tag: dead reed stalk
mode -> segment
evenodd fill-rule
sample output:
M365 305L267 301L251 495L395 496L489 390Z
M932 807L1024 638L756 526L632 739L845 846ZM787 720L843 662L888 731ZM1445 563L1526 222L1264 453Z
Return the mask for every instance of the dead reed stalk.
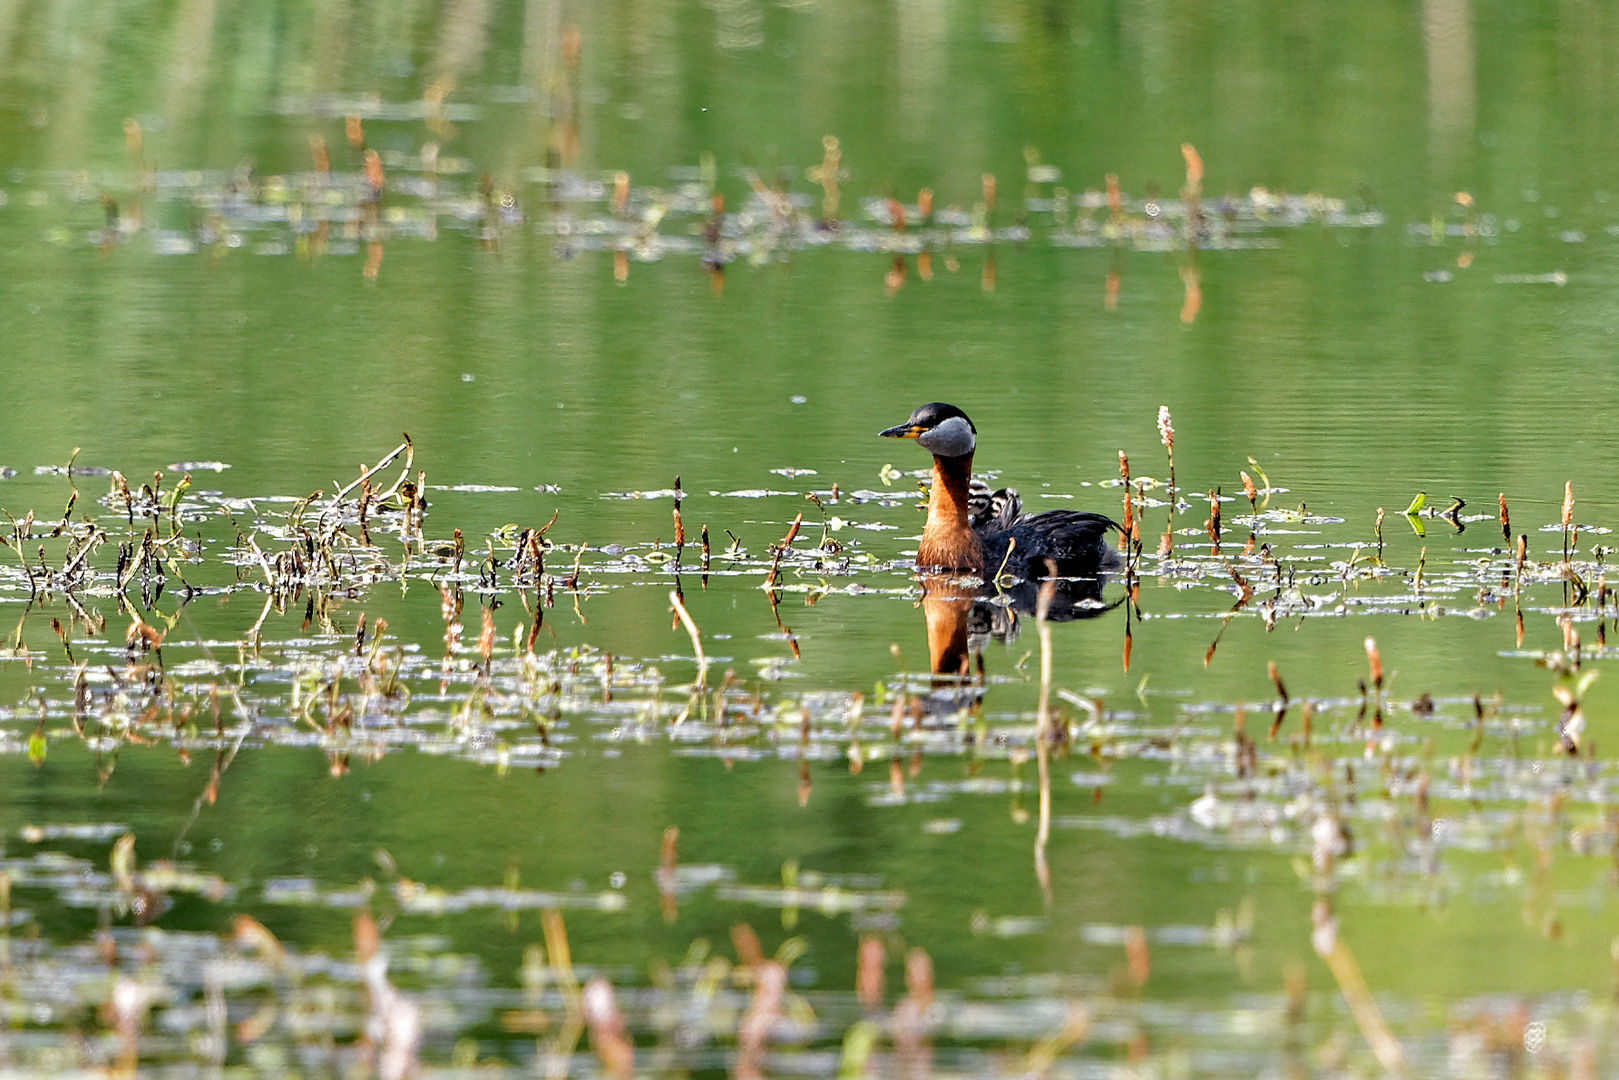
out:
M698 666L696 681L694 685L694 692L700 692L706 685L708 661L701 644L698 628L687 611L679 592L671 589L669 596L671 607L687 631L693 646Z

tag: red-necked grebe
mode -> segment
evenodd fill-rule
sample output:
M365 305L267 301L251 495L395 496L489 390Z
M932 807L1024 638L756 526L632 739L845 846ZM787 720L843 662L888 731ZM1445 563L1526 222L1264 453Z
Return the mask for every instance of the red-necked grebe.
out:
M972 479L971 470L976 444L976 429L962 409L937 401L917 408L906 422L879 432L884 437L913 438L933 454L933 480L926 523L917 552L918 567L995 574L1004 571L1031 580L1046 576L1046 559L1056 562L1059 576L1087 578L1121 566L1118 553L1106 543L1106 533L1120 527L1104 514L1063 510L1024 515L1015 489L993 491Z

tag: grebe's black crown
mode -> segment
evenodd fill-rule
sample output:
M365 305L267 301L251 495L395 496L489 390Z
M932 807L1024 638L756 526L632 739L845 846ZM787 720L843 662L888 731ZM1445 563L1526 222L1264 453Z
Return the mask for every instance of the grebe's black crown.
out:
M965 420L976 435L976 428L964 412L956 406L941 402L932 402L919 407L911 414L908 424L926 429L935 427L946 420L955 417Z

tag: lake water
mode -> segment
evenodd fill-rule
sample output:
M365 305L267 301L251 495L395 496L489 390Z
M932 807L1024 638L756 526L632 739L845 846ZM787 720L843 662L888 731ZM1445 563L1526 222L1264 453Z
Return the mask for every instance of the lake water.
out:
M626 1036L640 1073L1185 1075L1607 1075L1615 1070L1615 798L1604 564L1619 515L1612 434L1618 235L1614 16L1582 3L1263 4L702 2L0 4L0 339L11 403L0 431L0 537L0 853L9 885L0 968L0 1072L245 1068L268 1075L418 1068L613 1073ZM928 652L930 608L912 573L924 452L875 435L932 399L961 405L978 427L977 465L1036 509L1124 511L1119 452L1143 486L1138 592L1114 579L1096 616L1050 626L1054 737L1036 737L1042 642L1028 613L970 664L977 691L935 685ZM592 974L610 982L627 1036L578 997ZM363 523L356 481L409 433L410 449L375 474ZM379 922L389 982L371 965L364 909ZM1156 419L1173 415L1175 505ZM698 631L707 671L670 607L674 589ZM551 520L539 574L519 539ZM426 508L402 508L395 481L421 485Z

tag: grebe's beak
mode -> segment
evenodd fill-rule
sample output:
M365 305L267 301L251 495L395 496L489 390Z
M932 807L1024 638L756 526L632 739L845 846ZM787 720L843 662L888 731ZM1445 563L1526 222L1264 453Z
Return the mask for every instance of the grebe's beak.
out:
M885 429L878 434L882 437L913 439L918 437L928 429L920 425L907 423Z

